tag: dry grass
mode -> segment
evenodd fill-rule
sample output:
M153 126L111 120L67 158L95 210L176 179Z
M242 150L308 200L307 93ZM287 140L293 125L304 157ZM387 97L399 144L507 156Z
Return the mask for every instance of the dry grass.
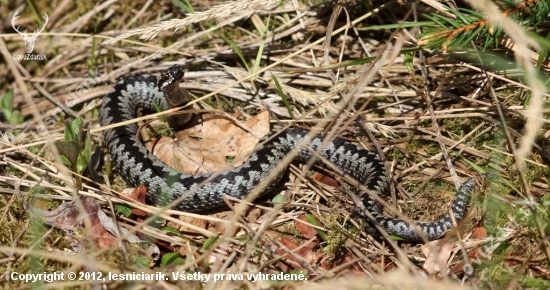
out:
M188 1L197 13L186 16L177 1L134 1L130 3L107 0L99 4L63 1L54 7L36 3L36 16L23 0L3 5L2 19L10 19L17 9L21 12L16 24L32 32L45 12L49 15L47 29L38 36L33 54L46 54L49 60L13 60L26 52L21 36L12 30L10 21L4 21L0 42L0 97L13 90L13 110L22 112L23 124L9 124L0 116L0 225L0 288L33 288L30 283L8 280L9 273L93 272L112 273L199 272L213 274L307 272L310 279L304 282L188 281L108 282L110 290L122 287L172 289L183 287L210 289L323 288L403 288L448 289L452 287L548 287L550 256L548 194L550 154L545 143L549 133L546 89L532 59L539 45L526 36L516 24L495 11L491 1L471 1L474 7L502 26L515 44L514 67L507 70L482 71L483 65L496 51L479 52L474 58L417 51L409 64L401 50L414 46L417 28L360 31L361 27L413 20L412 8L420 15L435 8L391 2L336 1L312 6L305 1L242 1L228 2ZM125 185L107 161L102 170L110 181L111 191L91 181L87 172L78 196L89 196L99 201L108 215L116 204L124 204L158 218L183 233L166 232L158 225L118 216L120 225L156 243L163 255L178 253L186 260L178 264L155 261L140 249L120 242L108 247L80 232L67 235L61 230L47 227L28 213L27 205L51 210L75 196L73 173L64 166L53 142L62 139L65 124L79 115L92 136L92 144L104 150L97 118L100 100L120 78L143 73L157 74L177 62L188 69L185 84L199 106L250 116L265 108L271 112L273 129L279 130L287 126L300 126L332 138L346 138L385 155L393 181L387 213L419 220L433 220L446 213L457 185L481 169L499 176L494 185L477 197L471 222L445 240L449 259L428 266L422 245L382 240L359 232L350 197L307 173L310 169L291 166L285 186L278 186L288 204L274 206L262 199L250 204L243 202L228 214L197 215L130 202L118 195ZM320 236L307 237L297 228L310 222L302 220L305 213L313 215L320 223L313 227L327 234L327 240L319 242ZM83 288L100 286L89 279L48 283L45 288ZM295 119L291 119L272 79L277 78L290 102ZM224 241L205 250L208 239L217 238ZM476 265L472 275L465 275L463 264ZM139 118L154 119L166 113L160 113ZM373 58L361 64L348 61ZM91 83L87 76L100 73ZM79 240L79 253L72 247ZM480 250L487 255L478 260ZM549 72L543 64L541 74Z

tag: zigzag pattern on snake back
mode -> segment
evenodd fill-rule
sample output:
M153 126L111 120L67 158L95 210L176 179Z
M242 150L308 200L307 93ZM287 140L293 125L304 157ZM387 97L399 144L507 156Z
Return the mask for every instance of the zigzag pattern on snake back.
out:
M184 174L171 168L148 151L142 143L135 140L138 129L137 123L129 124L105 130L104 135L107 146L118 171L126 183L134 187L145 185L147 189L147 201L152 204L166 205L193 189L196 190L173 208L190 212L200 212L226 206L222 196L225 194L239 199L243 198L276 167L287 153L297 147L308 131L292 129L277 133L273 132L262 138L259 143L269 140L259 147L244 164L234 169L222 172L196 175ZM336 166L378 195L385 195L388 183L384 166L377 154L340 139L334 140L320 150L323 138L317 135L308 145L310 149L301 148L295 159L304 163L314 157L310 150L317 151ZM103 99L100 111L100 124L104 126L136 118L138 107L154 112L153 102L159 105L163 111L172 107L161 90L157 86L157 78L150 75L140 75L127 78L117 84ZM391 235L396 235L407 241L422 241L422 236L414 227L403 220L384 216L380 205L365 193L360 193L360 197L365 207L374 217L379 225ZM470 193L475 183L474 179L469 179L459 188L451 208L457 222L464 218L470 198ZM453 226L451 218L449 214L434 222L414 222L428 240L436 239ZM178 66L173 66L159 78L159 83L168 81L167 75L182 69ZM283 175L278 173L278 178L262 191L267 193ZM214 174L217 176L199 188L195 188ZM169 81L179 85L181 79L171 77ZM369 233L375 232L371 224L367 229ZM169 98L170 92L164 91Z

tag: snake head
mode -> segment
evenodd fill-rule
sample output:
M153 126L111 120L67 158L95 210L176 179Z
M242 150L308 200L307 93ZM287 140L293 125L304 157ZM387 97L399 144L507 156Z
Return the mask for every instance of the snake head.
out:
M182 67L178 65L173 65L164 72L158 77L157 85L160 90L164 91L168 90L172 90L175 84L176 88L182 80L184 75L184 72Z

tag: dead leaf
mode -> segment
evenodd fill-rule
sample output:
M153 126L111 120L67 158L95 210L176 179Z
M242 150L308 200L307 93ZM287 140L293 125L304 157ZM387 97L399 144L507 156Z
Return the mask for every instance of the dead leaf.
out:
M484 239L488 237L486 228L482 226L475 228L473 233L471 237L471 239L475 239L477 240Z
M112 235L105 231L101 231L101 229L95 226L100 223L97 213L99 207L95 199L90 197L81 197L83 212L79 209L74 201L63 203L56 209L52 211L41 211L40 214L42 216L44 223L56 228L67 230L75 230L79 227L84 226L91 226L84 232L94 238Z
M213 213L213 217L228 221L226 224L226 222L216 222L211 225L208 229L211 231L224 235L228 227L228 222L232 220L234 216L235 215L233 211L229 210L227 211L218 212L214 214Z
M178 219L183 222L200 228L206 229L208 224L208 221L204 219L195 218L195 217L184 216L180 216ZM170 222L169 221L168 226L172 226L178 228L179 231L185 234L191 233L193 234L197 234L201 233L192 228L183 225Z
M140 186L134 189L127 197L138 202L142 204L146 204L145 198L146 198L147 189L144 185L140 185ZM132 214L133 214L141 218L145 218L146 217L150 215L146 212L140 209L134 208L132 208Z
M477 246L479 247L474 248L469 251L467 255L471 263L471 260L477 261L486 260L484 257L484 254L480 253L482 250L482 246ZM469 237L473 240L479 240L487 238L487 232L485 228L486 227L481 226L476 228L475 229L471 237ZM464 271L464 268L466 264L465 261L460 261L460 262L453 266L452 270L451 268L451 273L455 275Z
M446 267L449 259L451 255L454 243L442 243L437 240L435 241L431 241L421 246L421 250L424 254L426 256L426 260L423 265L423 268L430 274L441 272L443 270L440 266ZM436 249L438 251L436 253L432 252L432 249Z
M330 176L318 172L314 172L311 178L320 182L326 185L328 185L335 188L341 188L341 187L337 180Z
M259 208L253 207L250 211L246 216L249 223L255 223L259 221L261 216L262 216L262 210Z
M144 249L154 261L160 256L160 250L154 245L149 243L145 243L135 235L128 232L125 228L117 226L115 221L104 213L99 206L95 198L89 197L81 197L82 207L78 206L75 201L67 202L62 204L56 209L52 211L48 211L35 208L31 208L31 213L35 216L42 219L45 224L64 230L68 233L67 239L72 243L76 251L88 244L87 241L91 240L96 241L100 248L108 247L113 248L118 247L116 235L119 234L125 237L124 240L145 247ZM81 232L82 235L76 234Z
M351 271L359 273L364 273L360 268L358 263L351 263L349 262L356 260L352 256L348 255L341 257L337 258L333 255L324 255L319 264L323 269L330 270L345 263L350 263L347 267L342 267L332 272L335 274L342 273L340 272L347 271L345 272Z
M305 247L303 247L296 251L293 250L299 247L299 245L287 239L283 239L279 242L287 248L281 247L275 253L280 256L287 254L278 264L281 269L286 272L290 269L297 270L308 270L300 265L304 263L310 265L315 264L316 256L312 249ZM298 258L297 256L304 258L302 259Z
M191 128L176 132L177 141L164 137L148 147L156 156L171 167L188 174L198 174L221 171L236 167L245 162L259 140L256 136L260 138L269 132L269 113L265 111L243 123L249 130L244 130L233 121L220 115L206 114L202 116L203 122ZM235 157L232 161L228 163L228 157Z
M306 215L300 215L299 219L308 223L308 224L303 223L299 222L296 222L296 229L299 231L303 238L308 239L308 240L316 236L317 232L315 228L309 225L309 222L305 216ZM310 243L313 244L315 243Z

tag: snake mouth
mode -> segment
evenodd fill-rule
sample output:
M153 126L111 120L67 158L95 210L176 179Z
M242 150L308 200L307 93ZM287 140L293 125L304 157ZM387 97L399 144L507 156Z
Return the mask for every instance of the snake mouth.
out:
M183 68L179 65L173 65L160 75L158 79L157 86L160 90L164 91L173 89L172 86L178 84L182 81L184 74Z

